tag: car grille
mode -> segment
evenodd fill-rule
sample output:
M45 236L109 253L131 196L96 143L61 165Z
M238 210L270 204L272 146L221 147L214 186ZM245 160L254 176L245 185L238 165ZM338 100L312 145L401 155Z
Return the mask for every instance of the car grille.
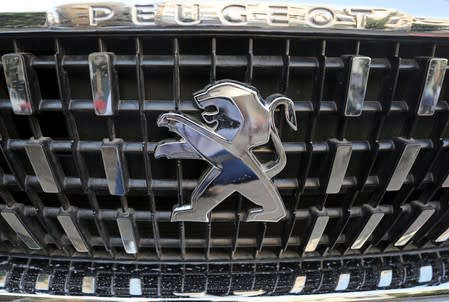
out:
M365 276L370 273L368 267L378 268L395 264L403 274L407 263L414 263L414 271L423 263L440 263L434 267L434 276L442 276L440 254L447 249L447 243L434 241L449 227L446 180L448 173L448 75L443 84L439 101L432 116L420 116L414 112L416 96L420 94L425 67L420 63L423 57L449 58L449 43L423 37L412 38L375 36L365 37L307 35L174 33L154 34L117 32L113 34L43 34L37 38L26 34L7 34L0 41L2 55L16 52L33 54L29 65L36 72L42 98L39 103L39 112L29 116L13 114L4 75L0 75L1 188L2 212L10 212L32 233L41 249L31 250L4 219L0 217L1 253L14 257L18 270L25 261L47 261L45 257L91 260L138 261L162 265L168 261L197 261L202 264L211 261L235 261L250 266L254 272L260 260L277 264L260 270L265 274L289 268L288 285L279 287L291 289L299 270L310 274L307 292L326 292L334 289L341 269L347 266ZM287 167L274 179L289 213L280 223L245 223L244 216L251 203L235 193L213 211L210 223L171 223L170 216L174 205L186 203L207 165L201 161L156 159L151 155L158 141L174 136L166 129L157 127L156 120L161 113L178 110L192 115L198 114L191 94L222 78L249 83L258 89L263 97L276 92L283 93L295 102L299 132L290 131L279 116L280 131L287 155ZM88 54L99 51L114 52L120 102L115 116L103 117L94 114L89 75ZM345 59L349 54L371 57L371 66L362 116L352 117L341 114L341 89L348 72ZM123 139L123 151L129 174L129 192L123 197L109 195L100 149L103 139L116 137ZM24 148L31 138L50 137L47 151L64 173L57 176L62 188L61 193L44 193ZM351 144L352 153L339 193L326 193L337 147L336 141ZM117 222L121 210L129 211L138 249L138 254L126 254ZM82 236L88 249L87 253L77 253L57 217L64 211L71 212L73 226ZM405 170L403 156L409 145L420 147L416 159L409 161L410 171L398 188L390 188L394 174ZM375 212L381 218L360 248L353 248L355 241ZM307 246L319 224L323 227L316 249L308 250ZM406 231L421 223L404 245L397 244ZM218 269L226 276L228 284L235 274L231 265ZM256 151L261 156L270 156L270 145ZM359 289L376 288L366 277ZM321 271L312 276L316 269L325 267L330 276ZM68 272L72 264L60 259ZM164 296L160 281L156 293ZM19 258L25 254L34 255L33 259ZM230 294L234 288L230 284L225 291ZM173 278L186 278L184 273ZM295 261L303 261L299 269Z

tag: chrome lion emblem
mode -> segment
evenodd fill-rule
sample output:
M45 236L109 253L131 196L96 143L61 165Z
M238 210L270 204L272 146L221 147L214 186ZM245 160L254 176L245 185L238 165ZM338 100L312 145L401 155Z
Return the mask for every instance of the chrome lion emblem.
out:
M271 179L285 167L286 155L274 121L274 112L277 107L283 106L285 117L289 126L296 131L297 127L293 101L279 94L272 95L266 99L262 99L255 88L233 81L222 81L210 86L194 95L195 102L202 112L204 123L181 113L164 113L158 119L158 126L167 128L182 138L177 140L166 140L159 143L155 151L155 158L195 159L207 161L211 166L204 173L191 196L191 204L174 208L170 221L188 221L209 222L209 212L234 192L238 192L260 207L249 210L245 221L257 221L276 222L285 217L287 213L279 192ZM260 162L253 152L254 148L271 142L274 147L275 159L265 162Z

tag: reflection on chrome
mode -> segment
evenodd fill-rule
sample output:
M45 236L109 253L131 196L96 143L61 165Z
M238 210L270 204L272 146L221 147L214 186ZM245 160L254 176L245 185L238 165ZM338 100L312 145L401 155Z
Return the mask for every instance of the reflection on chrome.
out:
M424 225L430 218L434 213L436 209L424 209L419 215L416 219L403 234L396 242L394 245L398 247L401 247L406 245L413 237Z
M263 2L259 3L249 2L234 2L228 1L218 2L189 0L181 2L175 1L147 2L143 3L138 1L124 3L112 2L98 2L66 4L55 7L47 11L47 24L51 28L122 27L165 27L169 26L196 27L223 27L308 29L306 28L323 29L377 31L428 32L447 32L449 28L449 21L444 19L418 18L395 9L345 7L340 3L334 5L317 5L290 3Z
M295 282L291 290L290 289L290 293L295 294L299 294L303 289L305 285L307 279L306 276L298 276L297 278L296 276Z
M36 281L35 288L36 290L40 290L45 291L49 289L50 277L50 275L46 273L39 273ZM1 283L0 286L2 286Z
M61 225L68 238L77 252L84 253L89 251L87 244L81 233L77 224L76 214L76 210L72 209L71 211L64 211L59 214L57 218Z
M307 244L304 251L307 252L314 252L318 246L319 243L326 227L329 220L329 216L318 216L315 222L312 232L310 236Z
M350 58L350 64L349 83L347 89L346 95L345 108L344 112L345 116L360 116L362 112L368 80L370 68L371 58L359 56L355 56Z
M22 53L11 53L2 56L3 67L11 104L13 110L15 114L29 115L32 114L35 109L35 103L40 101L39 90L39 86L35 77L34 71L30 67L29 61L31 60L31 55Z
M102 144L101 148L101 152L105 173L107 180L109 191L111 195L123 196L127 191L128 179L128 175L126 166L125 159L122 153L122 146L124 141L121 139L117 139L111 140L105 139Z
M439 98L445 75L446 71L448 60L443 58L430 58L427 69L425 82L421 97L419 103L418 111L418 115L424 116L433 115L435 111L435 108Z
M61 185L58 180L58 172L57 163L51 160L51 155L48 151L48 145L52 140L47 137L42 137L38 139L31 139L27 142L25 146L25 150L29 160L41 186L43 191L49 193L56 193L60 192L61 188L60 187Z
M393 274L392 270L382 270L380 274L380 277L378 285L379 288L386 287L390 286L392 281L393 275Z
M34 250L39 250L42 248L38 242L34 237L17 213L12 210L6 209L1 212L1 215L11 228L15 231L17 235L29 249Z
M158 118L158 126L167 128L182 138L165 140L157 145L154 154L156 158L164 157L178 159L200 159L208 162L209 167L204 173L191 196L191 203L174 209L171 217L171 221L185 221L208 222L210 212L234 192L238 192L259 207L249 209L246 221L257 221L276 222L288 215L279 192L271 179L282 171L288 160L275 123L275 111L279 108L289 127L297 131L297 124L293 101L279 94L274 94L263 100L255 88L235 81L219 81L193 96L197 105L202 111L201 115L203 121L187 115L178 113L165 113ZM263 146L271 142L273 146L274 159L261 162L253 152L254 148Z
M95 278L91 276L84 276L82 280L82 293L88 294L92 294L95 293Z
M217 297L212 295L196 296L194 295L190 297L183 296L181 301L221 301L246 302L250 301L267 302L279 301L292 302L310 302L314 301L327 302L381 301L415 301L440 302L449 300L449 283L445 283L440 285L428 287L419 286L411 288L406 288L391 290L361 291L357 292L343 292L327 294L298 295L272 296L258 296L253 298L242 296ZM91 296L84 297L76 296L63 296L40 293L38 295L32 294L10 293L4 290L0 290L0 295L9 299L19 299L45 302L52 301L104 301L131 302L156 301L151 298L132 298L106 297L106 298ZM133 284L130 284L130 291L137 292L141 291L141 279L134 278Z
M380 222L384 216L384 213L373 213L370 217L366 224L355 241L351 247L351 249L361 249L365 243L369 238Z
M113 67L113 53L98 52L100 53L91 53L89 56L89 66L93 101L95 113L101 116L110 116L114 114L117 100L116 98L114 78Z
M125 252L129 254L136 254L138 251L138 246L135 231L135 227L133 224L132 215L129 211L125 212L120 209L117 218L117 223L119 230L120 235Z

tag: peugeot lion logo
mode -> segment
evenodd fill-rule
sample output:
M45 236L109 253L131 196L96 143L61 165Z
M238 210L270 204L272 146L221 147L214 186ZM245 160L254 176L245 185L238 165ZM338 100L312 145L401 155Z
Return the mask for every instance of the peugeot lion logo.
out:
M158 118L158 125L178 134L182 138L177 140L166 140L159 143L155 151L155 158L196 159L206 161L211 165L204 173L191 196L191 204L174 208L170 221L185 221L208 222L210 212L234 192L238 192L260 207L250 209L245 221L257 221L276 222L285 217L287 213L280 195L271 179L285 167L286 157L274 120L274 112L277 107L283 106L285 117L289 126L296 131L297 125L293 101L279 94L272 95L266 99L262 99L255 88L238 82L230 81L220 81L195 94L194 98L198 107L203 110L202 115L204 123L181 113L165 113ZM254 148L271 142L276 154L275 159L261 163L253 152Z

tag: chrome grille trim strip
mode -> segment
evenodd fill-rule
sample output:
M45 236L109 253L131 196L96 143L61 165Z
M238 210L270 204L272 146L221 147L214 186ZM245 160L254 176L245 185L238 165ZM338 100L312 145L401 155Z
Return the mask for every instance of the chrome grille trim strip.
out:
M59 0L55 6L55 1L43 1L36 5L27 6L26 12L20 0L15 6L2 7L3 13L0 13L0 28L8 30L67 29L92 29L96 28L109 29L164 29L168 27L174 28L221 29L257 29L305 31L309 30L334 31L349 31L367 33L391 32L389 33L447 35L449 30L449 20L441 17L441 12L447 11L449 5L443 0L433 1L433 9L427 10L426 15L422 17L420 7L417 3L409 3L405 12L394 3L389 3L390 8L382 8L377 1L366 1L363 8L334 1L327 1L326 5L318 4L301 4L294 1L287 3L267 2L257 3L249 1L240 2L222 1L217 2L203 1L151 1L147 2L133 1L124 3L114 2L85 1L81 3Z
M195 296L191 298L184 297L178 298L170 298L171 301L266 301L278 301L299 302L318 301L325 302L338 301L342 302L347 301L402 301L419 298L419 301L443 301L449 298L449 285L446 283L438 286L424 287L420 286L413 288L409 288L393 290L381 290L361 292L342 292L335 294L303 295L268 296L265 297L261 296L248 297L242 296L230 296L222 298L208 295L199 297ZM16 301L21 298L30 298L34 301L113 301L121 302L124 301L131 302L136 301L166 301L166 299L142 298L130 298L83 296L72 296L52 295L40 293L38 294L30 294L10 293L4 290L0 290L0 297L7 299L2 301ZM435 296L435 293L439 294Z

